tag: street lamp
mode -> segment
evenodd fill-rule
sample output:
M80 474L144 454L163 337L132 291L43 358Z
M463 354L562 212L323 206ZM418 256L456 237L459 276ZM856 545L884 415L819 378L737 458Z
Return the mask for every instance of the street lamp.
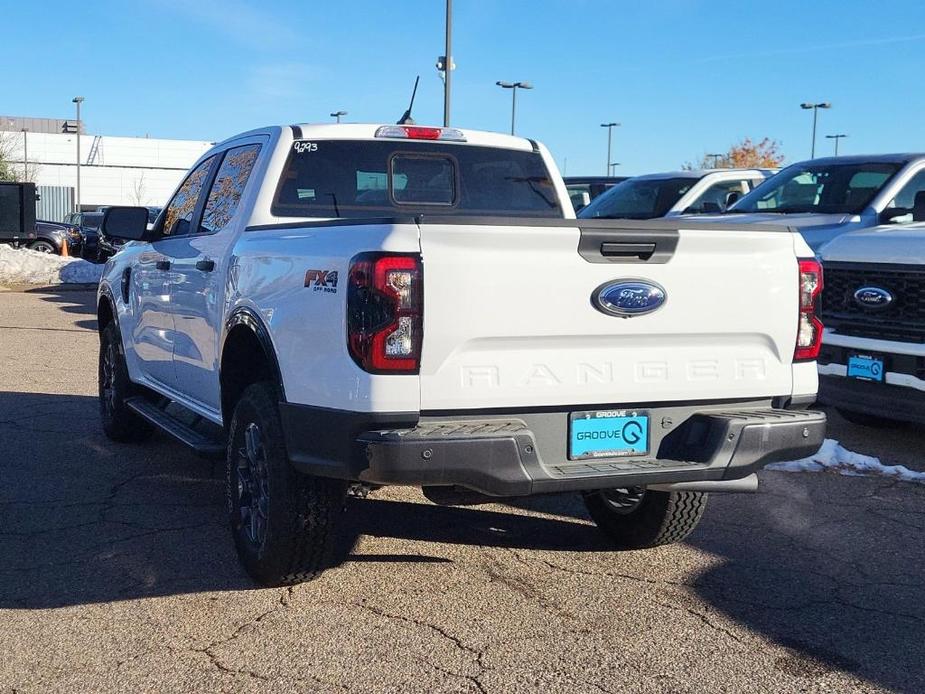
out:
M76 118L77 122L76 143L76 211L81 212L81 181L80 177L81 169L80 143L81 131L81 118L80 114L81 104L84 100L83 96L78 96L71 99L76 106Z
M608 173L612 176L615 175L615 167L616 167L622 164L618 162L613 162L609 164L610 169Z
M824 102L820 103L801 103L801 109L806 110L813 109L813 128L812 141L811 158L815 158L816 129L817 125L817 115L818 109L830 109L833 105L829 102Z
M525 81L511 82L497 81L496 85L506 89L512 89L512 103L511 126L511 134L514 135L515 131L516 103L516 93L518 88L529 90L534 88L531 83Z
M721 153L709 153L704 156L708 158L713 158L713 164L712 168L716 169L720 168L719 161L725 157L725 154Z
M349 113L343 110L339 110L334 112L330 113L330 116L336 118L336 121L338 124L341 123L341 117L346 115Z
M451 91L451 87L452 71L454 67L452 52L452 0L446 0L445 21L445 50L443 58L444 72L443 71L444 81L444 127L449 127L450 123Z
M619 127L622 125L617 122L610 122L608 123L602 123L600 127L607 128L608 132L607 151L607 166L605 169L605 176L610 174L611 159L612 129L615 127Z
M23 134L23 182L28 182L28 143L27 138L28 128L22 128L21 131Z
M835 146L834 156L838 157L839 144L839 140L848 136L849 135L843 134L835 134L831 135L826 135L826 139L833 139Z

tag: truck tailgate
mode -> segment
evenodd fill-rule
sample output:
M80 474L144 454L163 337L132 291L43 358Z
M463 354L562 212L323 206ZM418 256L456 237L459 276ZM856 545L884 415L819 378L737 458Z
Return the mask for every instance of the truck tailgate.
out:
M420 223L425 293L424 331L420 377L422 410L437 411L470 409L629 404L770 397L791 394L792 362L797 325L797 266L792 235L784 229L717 227L680 223L670 230L665 223L613 222L588 229L582 220L560 220L555 224L520 222L491 224L429 218ZM652 313L623 317L602 312L591 300L596 288L621 280L644 280L662 286L667 300ZM587 249L598 255L603 242L632 249L647 236L672 235L678 241L672 252L641 258L588 257ZM585 257L578 252L583 233Z

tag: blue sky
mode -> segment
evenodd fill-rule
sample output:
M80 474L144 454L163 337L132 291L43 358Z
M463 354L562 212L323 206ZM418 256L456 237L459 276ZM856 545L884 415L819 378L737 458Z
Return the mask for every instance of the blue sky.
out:
M798 108L803 100L831 101L834 109L820 113L819 152L832 151L824 133L848 133L842 152L925 151L925 91L920 88L925 57L925 4L919 1L805 0L723 3L706 0L595 1L591 0L455 0L453 125L503 131L509 129L510 93L495 86L497 80L530 80L536 89L518 94L518 133L544 141L570 175L604 173L607 134L598 124L612 120L624 124L615 131L613 158L624 175L674 169L708 151L722 151L744 136L778 138L789 161L809 157L812 115ZM8 2L4 8L6 73L0 79L1 111L7 115L70 117L73 95L85 95L84 116L92 133L215 140L263 124L329 120L330 111L344 108L354 122L394 122L404 111L416 73L422 75L414 116L419 123L442 122L442 85L434 68L435 57L443 52L443 0L256 1L246 0L87 0L81 2Z

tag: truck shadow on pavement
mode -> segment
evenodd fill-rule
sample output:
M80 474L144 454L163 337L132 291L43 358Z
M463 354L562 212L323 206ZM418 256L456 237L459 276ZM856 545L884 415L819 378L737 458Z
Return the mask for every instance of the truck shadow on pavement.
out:
M635 577L676 598L681 590L701 615L706 629L721 624L733 648L761 648L761 639L770 639L787 649L774 665L792 677L806 678L808 687L832 669L843 670L895 690L923 691L925 600L921 570L925 553L922 541L924 488L871 479L765 473L761 494L714 498L704 522L684 546L657 550L656 565L643 553L615 554L591 524L574 496L531 499L506 513L477 507L453 508L373 498L351 502L345 525L348 539L359 535L434 543L435 549L440 544L511 548L564 554L608 590L620 588L608 576L608 567L629 579ZM178 594L249 590L255 587L238 566L226 522L221 464L199 460L173 442L158 437L147 446L116 445L105 440L98 423L95 397L0 392L0 609L45 609ZM347 562L367 562L448 563L451 559L417 553L414 544L403 554L354 554ZM575 553L592 553L586 562ZM524 515L523 508L543 515Z
M223 463L199 459L171 440L157 435L145 446L114 444L105 438L99 426L96 397L0 392L0 608L42 609L182 593L250 589L255 587L237 564L225 513ZM542 518L471 508L444 508L426 504L373 499L351 500L344 521L342 545L352 546L359 534L451 544L594 552L605 547L593 527L577 521ZM410 554L360 554L347 557L348 562L448 563L449 558Z
M679 582L700 602L709 606L705 623L729 622L745 629L732 630L730 647L748 647L755 639L749 632L784 646L789 654L776 659L775 666L787 675L805 679L809 689L824 685L821 680L829 670L844 671L896 691L925 691L925 580L921 567L925 566L925 487L875 478L846 477L833 474L792 474L766 471L761 477L761 491L755 495L713 495L703 522L685 543L708 557L711 567L693 577L681 568L659 568L647 576L667 585ZM560 513L565 510L561 502L551 499L538 505Z
M64 313L79 316L89 316L89 319L74 320L73 326L96 331L97 319L96 291L95 287L88 287L81 285L70 288L52 287L29 289L24 293L41 295L41 300L56 304L58 309Z

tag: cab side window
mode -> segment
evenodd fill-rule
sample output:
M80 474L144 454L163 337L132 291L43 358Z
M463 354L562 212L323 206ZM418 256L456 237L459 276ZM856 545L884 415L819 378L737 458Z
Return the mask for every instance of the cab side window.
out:
M202 162L189 174L168 205L164 213L163 231L162 232L165 237L188 234L198 199L216 157L212 156Z
M260 145L252 144L227 150L209 194L198 233L215 233L225 228L233 218L260 150Z
M731 180L729 181L722 181L710 186L688 210L692 212L705 213L725 211L730 204L749 191L747 184L744 180Z
M907 213L890 218L890 223L906 223L925 220L925 183L925 168L915 174L888 205L888 209L893 208L906 211ZM918 197L918 210L915 208Z

